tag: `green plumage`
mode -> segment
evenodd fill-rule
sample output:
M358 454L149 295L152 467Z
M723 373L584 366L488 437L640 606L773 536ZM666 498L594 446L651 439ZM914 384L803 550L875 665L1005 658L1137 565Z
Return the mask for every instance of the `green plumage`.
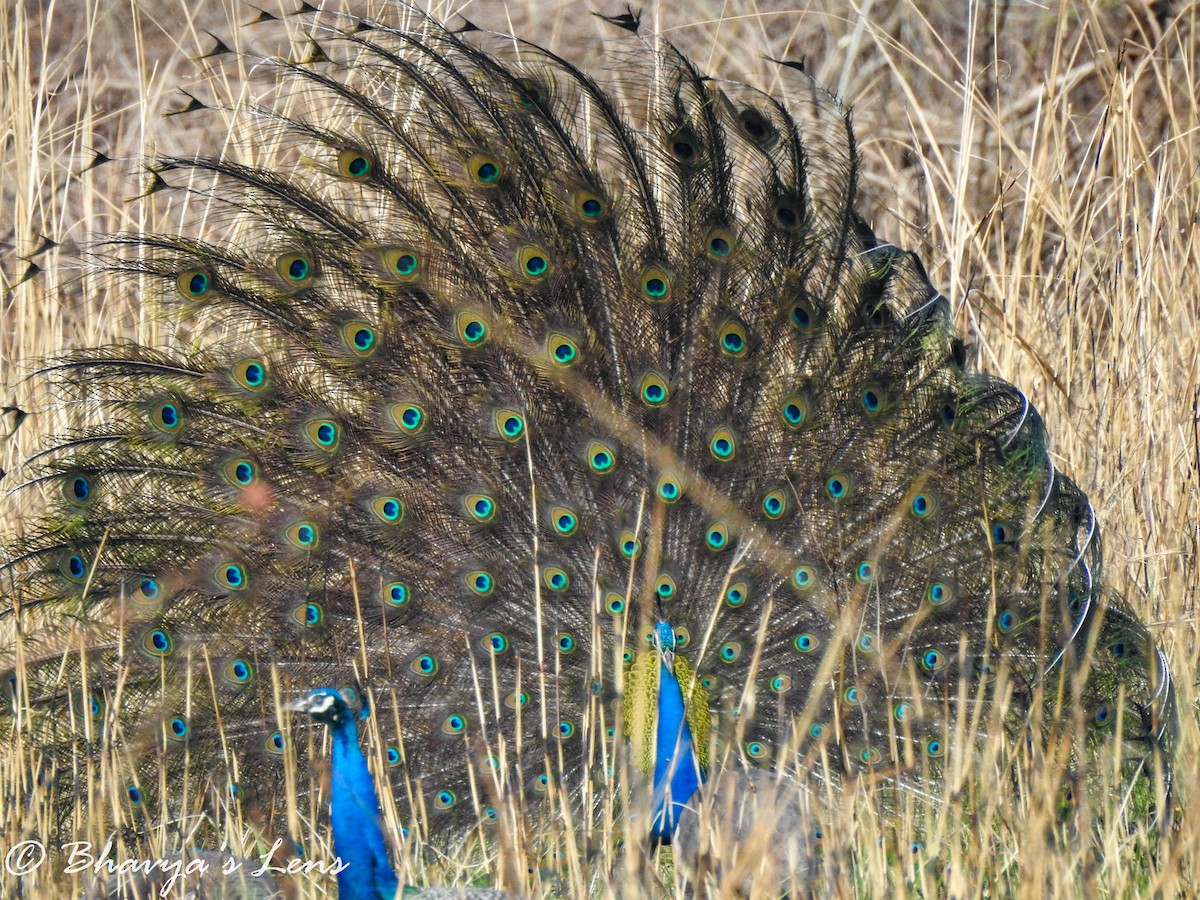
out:
M88 404L96 424L60 439L33 461L46 512L6 554L4 616L18 623L7 729L22 730L60 771L98 749L114 750L130 797L129 821L158 816L159 764L172 787L281 815L287 735L277 704L323 684L367 686L402 818L410 833L438 840L492 820L503 802L591 809L624 760L626 678L659 614L673 624L714 724L696 740L757 765L849 778L868 773L934 796L955 750L990 735L1051 740L1078 729L1077 766L1117 735L1131 784L1141 769L1169 771L1175 712L1169 674L1145 627L1104 585L1098 527L1085 495L1050 463L1042 420L1016 387L970 369L941 297L914 256L878 240L855 210L857 149L845 110L816 83L790 72L788 102L709 78L662 39L627 36L619 94L540 47L422 21L412 30L367 21L317 35L332 62L272 63L302 112L271 114L261 128L291 135L273 168L211 158L158 160L160 176L210 199L240 230L227 244L165 234L114 238L110 262L204 336L190 354L130 345L80 352L48 369L64 400Z

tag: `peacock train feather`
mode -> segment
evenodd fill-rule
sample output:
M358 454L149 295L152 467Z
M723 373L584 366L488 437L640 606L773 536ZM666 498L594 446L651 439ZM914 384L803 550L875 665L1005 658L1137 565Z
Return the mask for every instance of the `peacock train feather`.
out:
M104 755L128 797L123 823L185 818L198 802L252 809L284 829L286 764L298 747L281 708L326 685L364 684L405 837L435 842L493 833L505 809L592 824L602 795L643 771L647 787L629 807L643 832L667 841L694 789L715 765L788 771L799 780L872 781L936 800L951 761L987 738L1007 742L1012 757L1064 747L1086 786L1102 750L1119 747L1123 789L1164 809L1177 716L1169 671L1144 624L1104 583L1098 524L1084 493L1051 463L1042 419L1017 387L973 369L918 258L880 239L856 211L858 150L845 108L803 73L786 69L787 102L710 75L630 16L616 21L612 62L592 74L532 43L440 24L398 7L392 21L350 17L317 25L307 60L259 59L296 102L260 113L259 133L278 158L250 165L225 156L157 159L154 190L188 191L212 209L210 232L112 237L105 263L192 330L187 352L128 344L80 351L45 367L60 398L88 409L91 423L36 454L23 498L41 513L4 555L1 616L11 631L3 729L43 753L58 821L78 807L66 774ZM358 748L353 714L331 721L335 755Z

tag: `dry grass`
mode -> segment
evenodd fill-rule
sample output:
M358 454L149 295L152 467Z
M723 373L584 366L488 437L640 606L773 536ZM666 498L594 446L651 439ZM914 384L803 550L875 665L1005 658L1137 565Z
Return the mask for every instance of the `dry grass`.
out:
M1035 788L1022 797L995 797L985 778L966 785L964 796L989 799L976 839L957 839L965 805L946 809L915 859L894 850L919 829L910 819L891 825L849 812L828 823L821 892L852 894L1087 896L1194 895L1200 890L1200 825L1185 805L1196 795L1197 730L1195 713L1197 544L1200 519L1200 385L1200 6L1179 2L948 5L935 13L914 2L802 3L706 2L647 4L645 21L686 49L710 72L773 89L782 75L763 57L805 57L808 70L852 103L864 158L864 208L879 233L920 253L984 368L1021 386L1048 420L1055 463L1087 490L1106 532L1108 577L1162 638L1178 681L1181 710L1177 825L1157 843L1110 827L1097 842L1055 841ZM0 224L0 384L7 385L3 401L38 413L0 449L0 467L9 470L65 417L23 380L23 362L124 337L160 341L160 325L134 292L115 292L103 276L77 266L74 242L110 232L160 228L180 214L169 203L125 202L139 192L139 161L145 154L221 147L230 123L224 114L161 116L185 103L180 87L204 97L243 97L247 82L235 61L191 62L213 43L206 31L247 44L265 38L237 24L253 17L249 9L159 0L132 16L128 5L89 0L60 3L11 0L0 8L0 121L4 127L0 185L6 217ZM604 29L588 3L512 0L436 8L570 52L577 32ZM536 891L617 895L641 876L607 853L557 880L543 860L529 860ZM488 875L448 862L409 861L417 877L471 879ZM33 257L42 273L19 283L44 234L65 248ZM68 883L27 882L22 896L61 896ZM0 750L0 784L15 785L20 761ZM20 810L8 799L2 850L13 841ZM332 890L330 881L297 880L304 897ZM96 149L117 161L82 172ZM512 860L497 873L511 885L522 880ZM10 504L6 529L20 525Z

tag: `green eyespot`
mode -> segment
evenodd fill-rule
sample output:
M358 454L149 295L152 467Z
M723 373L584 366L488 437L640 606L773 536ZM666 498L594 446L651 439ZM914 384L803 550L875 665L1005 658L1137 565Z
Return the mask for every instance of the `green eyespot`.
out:
M388 417L395 426L403 433L409 435L417 435L424 431L428 421L425 408L420 404L409 402L396 402L388 405L387 410Z
M180 294L187 300L198 300L203 298L209 293L213 286L214 280L211 272L204 269L192 269L184 272L179 275L176 282Z
M479 347L486 343L490 336L489 328L487 322L481 315L471 312L463 312L455 316L455 327L458 338L469 347Z
M391 247L381 251L379 258L388 276L398 282L407 284L415 281L421 276L422 256L415 249L408 247Z
M581 189L574 192L572 199L573 207L577 215L584 223L595 223L603 220L608 215L608 204L601 196L591 190Z
M343 177L353 181L366 181L374 174L375 164L371 157L363 151L356 149L345 149L338 154L337 163L338 173Z
M728 320L722 326L718 334L718 344L722 353L733 358L742 358L746 355L748 346L746 329L741 323L734 320Z
M473 182L480 187L495 187L504 176L504 167L498 160L484 153L476 153L467 160L467 170Z
M359 359L367 359L374 355L378 347L378 335L376 331L369 323L359 320L353 320L343 325L340 331L343 343L353 356Z
M652 303L664 303L671 298L672 288L672 279L665 270L657 266L650 266L642 272L639 282L642 295Z
M310 286L315 282L316 270L314 262L308 255L297 252L283 253L275 259L275 270L285 284L294 289L302 289Z
M252 393L260 393L269 385L269 380L266 365L260 358L247 358L235 362L230 369L230 376L237 386Z
M540 281L548 275L550 270L550 257L543 248L532 245L525 245L518 250L517 257L518 270L523 277L532 281Z

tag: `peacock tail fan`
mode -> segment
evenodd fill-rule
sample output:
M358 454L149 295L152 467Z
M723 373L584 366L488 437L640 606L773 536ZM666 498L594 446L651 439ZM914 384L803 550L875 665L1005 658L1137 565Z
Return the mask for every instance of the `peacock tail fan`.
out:
M813 785L874 786L880 810L952 797L982 750L1006 779L1021 759L1060 759L1077 778L1063 793L1119 788L1138 817L1166 809L1176 715L1169 671L1144 624L1105 586L1098 526L1085 494L1051 463L1043 421L1018 388L973 368L917 257L879 239L855 209L859 152L846 109L820 85L789 67L781 99L711 77L660 36L615 27L608 61L587 72L534 43L434 21L399 5L388 19L315 18L306 60L244 58L269 73L289 102L257 113L256 130L275 155L247 164L230 155L157 158L155 190L206 210L201 233L119 235L101 245L105 265L163 308L189 338L181 350L126 344L78 351L45 366L59 400L86 408L88 423L37 453L19 498L39 514L3 557L7 736L39 749L54 786L38 801L67 834L101 813L133 839L154 821L234 823L294 834L309 807L286 784L324 739L280 711L318 685L366 685L373 760L409 839L456 846L515 823L563 822L599 840L647 829L644 803L614 790L640 770L656 706L644 659L658 618L674 627L689 718L707 764L784 770ZM122 787L125 808L98 805L82 773Z

